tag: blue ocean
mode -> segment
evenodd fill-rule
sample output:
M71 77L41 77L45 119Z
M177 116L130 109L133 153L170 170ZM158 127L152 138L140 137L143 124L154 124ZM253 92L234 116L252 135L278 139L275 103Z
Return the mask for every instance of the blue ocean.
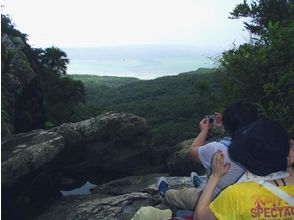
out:
M211 51L206 51L193 47L185 46L151 45L145 46L131 46L109 47L87 48L62 48L66 53L70 61L67 72L69 74L87 74L105 76L135 77L141 79L152 79L163 76L172 75L176 75L180 73L192 71L202 67L207 68L211 68L216 66L215 61L218 53Z

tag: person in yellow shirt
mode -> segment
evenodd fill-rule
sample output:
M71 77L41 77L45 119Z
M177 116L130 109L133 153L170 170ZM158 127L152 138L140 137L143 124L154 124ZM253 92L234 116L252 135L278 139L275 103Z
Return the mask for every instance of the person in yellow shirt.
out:
M236 137L229 150L229 154L232 159L246 168L250 177L244 182L235 184L228 187L212 202L211 202L214 189L222 177L227 173L230 168L230 163L224 164L224 156L222 152L217 152L213 158L212 173L195 209L194 215L194 219L199 220L290 220L294 220L294 142L292 139L289 146L287 133L280 124L268 119L261 119L239 132L238 137ZM277 187L285 194L283 198L253 180L263 180L259 183L267 183L263 185L274 184L273 188ZM282 173L278 171L284 171L284 178L280 178Z

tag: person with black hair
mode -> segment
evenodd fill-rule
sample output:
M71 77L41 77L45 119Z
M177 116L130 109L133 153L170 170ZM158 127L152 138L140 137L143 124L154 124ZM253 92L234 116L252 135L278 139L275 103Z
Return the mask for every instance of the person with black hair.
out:
M221 151L217 152L213 158L212 173L201 195L194 212L194 219L201 220L228 220L226 219L251 220L263 219L270 220L285 219L290 220L294 220L294 140L288 141L287 131L278 123L269 119L261 119L251 125L243 128L238 131L229 149L229 154L232 160L244 167L247 171L242 177L239 182L224 189L213 201L213 193L216 187L221 180L230 170L230 164L225 162L224 155Z
M245 102L236 102L224 110L222 114L215 112L215 123L213 124L209 122L209 118L206 117L201 120L199 124L200 132L197 137L193 142L190 149L191 158L196 162L201 163L205 168L208 175L210 175L211 169L211 164L213 156L219 149L224 152L226 162L231 162L231 166L230 170L221 180L216 187L213 193L213 197L216 197L221 191L223 189L229 185L234 183L242 176L245 171L245 169L238 164L231 161L228 155L228 147L230 149L231 139L234 139L235 133L238 128L245 126L254 122L258 119L258 110L256 104ZM196 188L194 187L186 188L179 190L173 189L169 189L167 181L162 176L159 180L158 187L159 194L166 200L168 204L174 207L187 210L194 210L197 201L202 191L201 187ZM225 129L224 130L227 136L220 141L215 141L205 144L208 133L211 128Z

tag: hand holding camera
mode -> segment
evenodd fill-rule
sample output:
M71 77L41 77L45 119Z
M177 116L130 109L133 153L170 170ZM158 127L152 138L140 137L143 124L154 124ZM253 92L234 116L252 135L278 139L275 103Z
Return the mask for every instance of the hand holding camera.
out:
M222 123L222 117L221 113L217 112L214 112L216 113L210 115L206 115L205 118L202 119L199 124L199 127L201 131L207 131L212 128L217 128L221 129L223 128Z
M213 127L221 129L223 128L222 121L222 114L218 112L213 113L215 114L209 115L206 116L209 122L209 125L210 123Z

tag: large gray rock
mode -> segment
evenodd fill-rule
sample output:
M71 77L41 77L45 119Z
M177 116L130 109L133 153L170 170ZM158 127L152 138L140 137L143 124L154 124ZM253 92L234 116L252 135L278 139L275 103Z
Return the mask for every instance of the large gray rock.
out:
M61 196L59 189L73 187L87 180L91 179L101 183L109 179L113 180L118 172L121 176L149 167L148 158L150 142L149 128L145 119L139 117L132 114L122 113L108 113L87 120L76 123L67 123L47 131L41 130L37 130L12 136L2 139L2 161L1 165L2 173L2 188L4 192L3 199L5 200L4 215L7 219L15 219L21 216L24 219L28 219L40 210L46 208L52 201ZM19 210L16 212L12 211L15 209Z
M81 196L68 196L53 205L41 215L36 218L36 220L47 220L52 219L59 220L63 219L67 220L102 219L131 219L139 208L145 206L151 206L163 209L171 208L161 199L159 197L157 190L157 183L160 176L164 176L169 184L169 188L176 189L181 189L185 187L193 187L190 177L176 177L166 176L168 174L161 174L151 174L143 176L131 176L118 179L102 185L98 186L91 191L95 193L95 195ZM205 180L204 175L201 179ZM108 196L110 195L118 195L116 196Z
M192 171L196 171L198 174L202 174L206 173L202 165L198 163L192 161L190 154L190 148L192 143L194 139L190 139L182 142L176 145L174 148L179 149L179 150L175 152L168 158L167 157L166 163L167 169L170 175L189 176Z
M119 195L130 193L135 191L138 192L148 192L149 194L153 194L157 193L157 187L156 183L158 182L159 178L159 176L167 176L167 174L163 174L153 173L155 174L139 175L133 176L129 176L111 181L104 184L99 185L91 189L91 193L98 194Z
M173 189L177 189L185 187L195 187L192 185L191 176L170 176L166 173L153 173L141 176L130 176L118 179L102 184L90 189L91 193L95 194L99 194L118 195L127 194L135 191L138 192L146 192L151 195L157 195L157 191L159 178L163 176L167 180L169 187ZM201 176L202 181L206 179L205 176Z
M1 59L3 66L1 66L1 77L2 104L1 109L5 114L4 120L5 120L4 126L1 126L1 136L4 137L13 133L24 132L45 127L45 113L41 88L38 74L32 67L28 58L22 50L25 46L25 44L20 37L12 39L6 34L1 36L1 42L4 56Z
M87 120L76 123L67 123L48 131L38 130L26 133L23 133L2 139L2 185L6 187L12 185L21 177L25 176L50 162L54 160L55 165L64 166L59 168L59 172L64 167L70 169L73 164L73 169L86 174L90 168L96 170L102 169L105 172L128 172L135 171L147 166L148 168L148 156L150 153L150 141L149 128L146 120L132 114L122 113L107 113ZM80 154L85 154L82 159Z
M151 137L149 131L149 127L146 120L133 114L125 113L107 113L94 118L93 118L77 123L70 124L71 128L83 135L86 143L86 150L88 154L87 165L89 167L109 172L128 173L134 172L138 170L146 168L146 165L149 166L149 160L151 153L150 145Z
M14 39L10 39L10 37L6 34L4 34L1 38L1 42L7 49L12 50L16 50L16 52L11 61L9 68L5 69L9 71L5 74L8 74L7 81L4 83L8 84L8 86L12 93L18 96L20 96L23 92L24 88L29 85L32 80L37 77L37 75L31 67L29 63L28 59L20 49L24 46L24 44L20 38ZM17 43L15 42L18 41ZM19 48L18 50L16 49Z
M106 138L113 137L122 138L128 135L140 134L144 134L145 132L149 130L149 127L146 120L140 117L133 114L127 113L119 113L109 112L90 119L75 123L71 123L71 127L75 130L81 133L86 138L86 142L92 142Z
M37 218L36 220L93 220L101 219L110 220L114 219L129 220L136 212L140 207L150 205L156 205L149 194L145 193L134 192L134 193L127 194L113 197L101 198L100 195L92 195L84 197L83 196L71 197L65 198L55 204L48 210Z
M51 132L40 130L37 130L26 133L21 133L10 138L2 139L2 143L1 168L2 179L1 183L3 187L10 187L15 183L22 177L36 171L50 162L64 149L64 138L60 135L55 132Z

